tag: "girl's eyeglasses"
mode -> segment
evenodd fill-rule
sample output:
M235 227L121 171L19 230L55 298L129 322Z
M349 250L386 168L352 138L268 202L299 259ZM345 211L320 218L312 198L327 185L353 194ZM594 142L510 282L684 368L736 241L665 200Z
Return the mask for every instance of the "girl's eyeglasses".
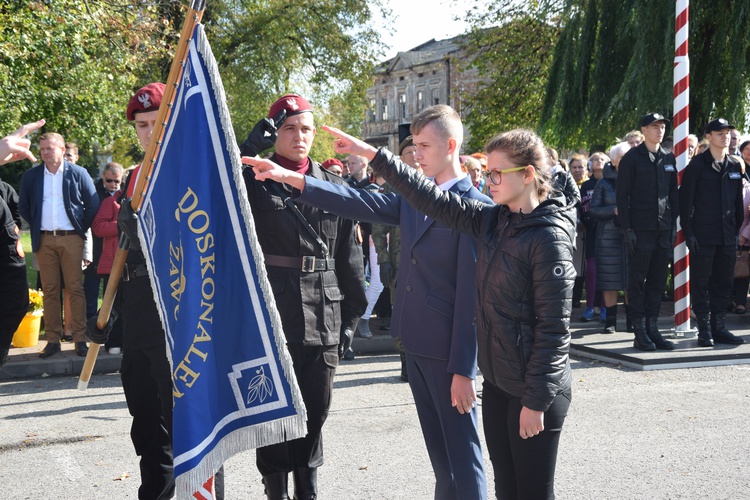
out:
M504 174L522 171L529 167L529 165L525 165L527 166L522 166L508 169L500 170L490 170L488 176L491 182L496 185L501 183L503 173Z

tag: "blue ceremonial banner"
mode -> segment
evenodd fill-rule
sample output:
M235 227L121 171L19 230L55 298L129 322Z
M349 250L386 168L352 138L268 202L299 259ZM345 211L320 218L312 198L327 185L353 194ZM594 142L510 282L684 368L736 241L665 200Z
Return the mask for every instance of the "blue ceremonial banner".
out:
M178 498L190 498L227 459L238 452L305 436L306 414L283 335L281 323L267 278L241 173L242 168L218 70L201 25L196 26L162 144L140 213L141 243L146 255L156 300L165 330L173 378L173 449Z

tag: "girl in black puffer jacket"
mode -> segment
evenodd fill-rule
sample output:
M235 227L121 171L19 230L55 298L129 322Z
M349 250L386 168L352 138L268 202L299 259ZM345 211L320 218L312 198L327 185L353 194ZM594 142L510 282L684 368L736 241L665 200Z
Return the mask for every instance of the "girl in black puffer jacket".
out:
M473 235L479 240L477 264L477 306L478 364L484 377L483 418L486 441L494 471L496 498L554 498L554 474L560 432L571 400L571 378L569 358L571 299L575 273L572 262L575 207L567 204L560 194L549 195L549 169L542 140L534 133L526 130L514 130L495 137L487 145L490 191L497 205L486 205L437 189L432 182L403 164L390 153L381 149L371 163L377 174L384 176L389 184L418 210L441 222ZM429 124L420 135L431 132ZM345 142L352 139L342 135Z

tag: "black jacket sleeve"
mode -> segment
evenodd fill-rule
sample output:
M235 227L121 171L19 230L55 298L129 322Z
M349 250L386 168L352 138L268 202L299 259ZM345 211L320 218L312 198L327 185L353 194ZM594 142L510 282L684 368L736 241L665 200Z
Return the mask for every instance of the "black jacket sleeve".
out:
M389 151L381 148L377 153L371 164L376 174L385 178L387 183L411 205L418 211L450 227L477 237L480 233L483 214L486 209L493 207L480 201L459 196L449 191L442 191L433 182L423 175L402 162Z

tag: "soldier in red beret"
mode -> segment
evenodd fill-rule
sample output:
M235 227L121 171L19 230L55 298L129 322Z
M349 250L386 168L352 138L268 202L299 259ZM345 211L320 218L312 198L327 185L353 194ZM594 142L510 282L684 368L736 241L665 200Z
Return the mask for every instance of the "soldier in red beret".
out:
M131 199L142 167L137 166L122 186L123 197L113 196L104 201L105 207L117 214L119 232L126 235L130 245L118 292L117 310L122 321L123 341L123 355L120 373L128 409L132 417L131 438L136 452L140 457L141 485L138 492L139 499L169 499L175 495L172 438L172 372L167 355L166 338L154 298L144 255L140 247L136 215L131 207ZM144 86L131 98L126 111L128 120L133 121L141 147L146 150L155 125L165 88L165 84L157 82ZM102 331L95 328L98 314L89 320L87 332L91 340L101 345L107 342L111 326ZM223 467L215 476L216 499L224 499Z
M308 434L303 438L257 449L257 466L262 475L268 499L288 499L288 472L294 472L294 498L304 500L317 498L316 470L323 463L322 428L327 416L332 396L333 379L340 357L348 348L358 321L366 306L362 253L354 238L354 223L304 204L292 209L286 202L292 194L289 186L269 181L258 181L249 167L243 173L255 221L257 235L264 254L268 276L282 320L284 333L296 376L307 411ZM316 132L311 105L307 100L297 94L286 94L273 104L266 118L258 122L240 148L244 156L253 156L275 145L272 160L285 168L319 179L346 185L342 178L325 170L308 156Z

